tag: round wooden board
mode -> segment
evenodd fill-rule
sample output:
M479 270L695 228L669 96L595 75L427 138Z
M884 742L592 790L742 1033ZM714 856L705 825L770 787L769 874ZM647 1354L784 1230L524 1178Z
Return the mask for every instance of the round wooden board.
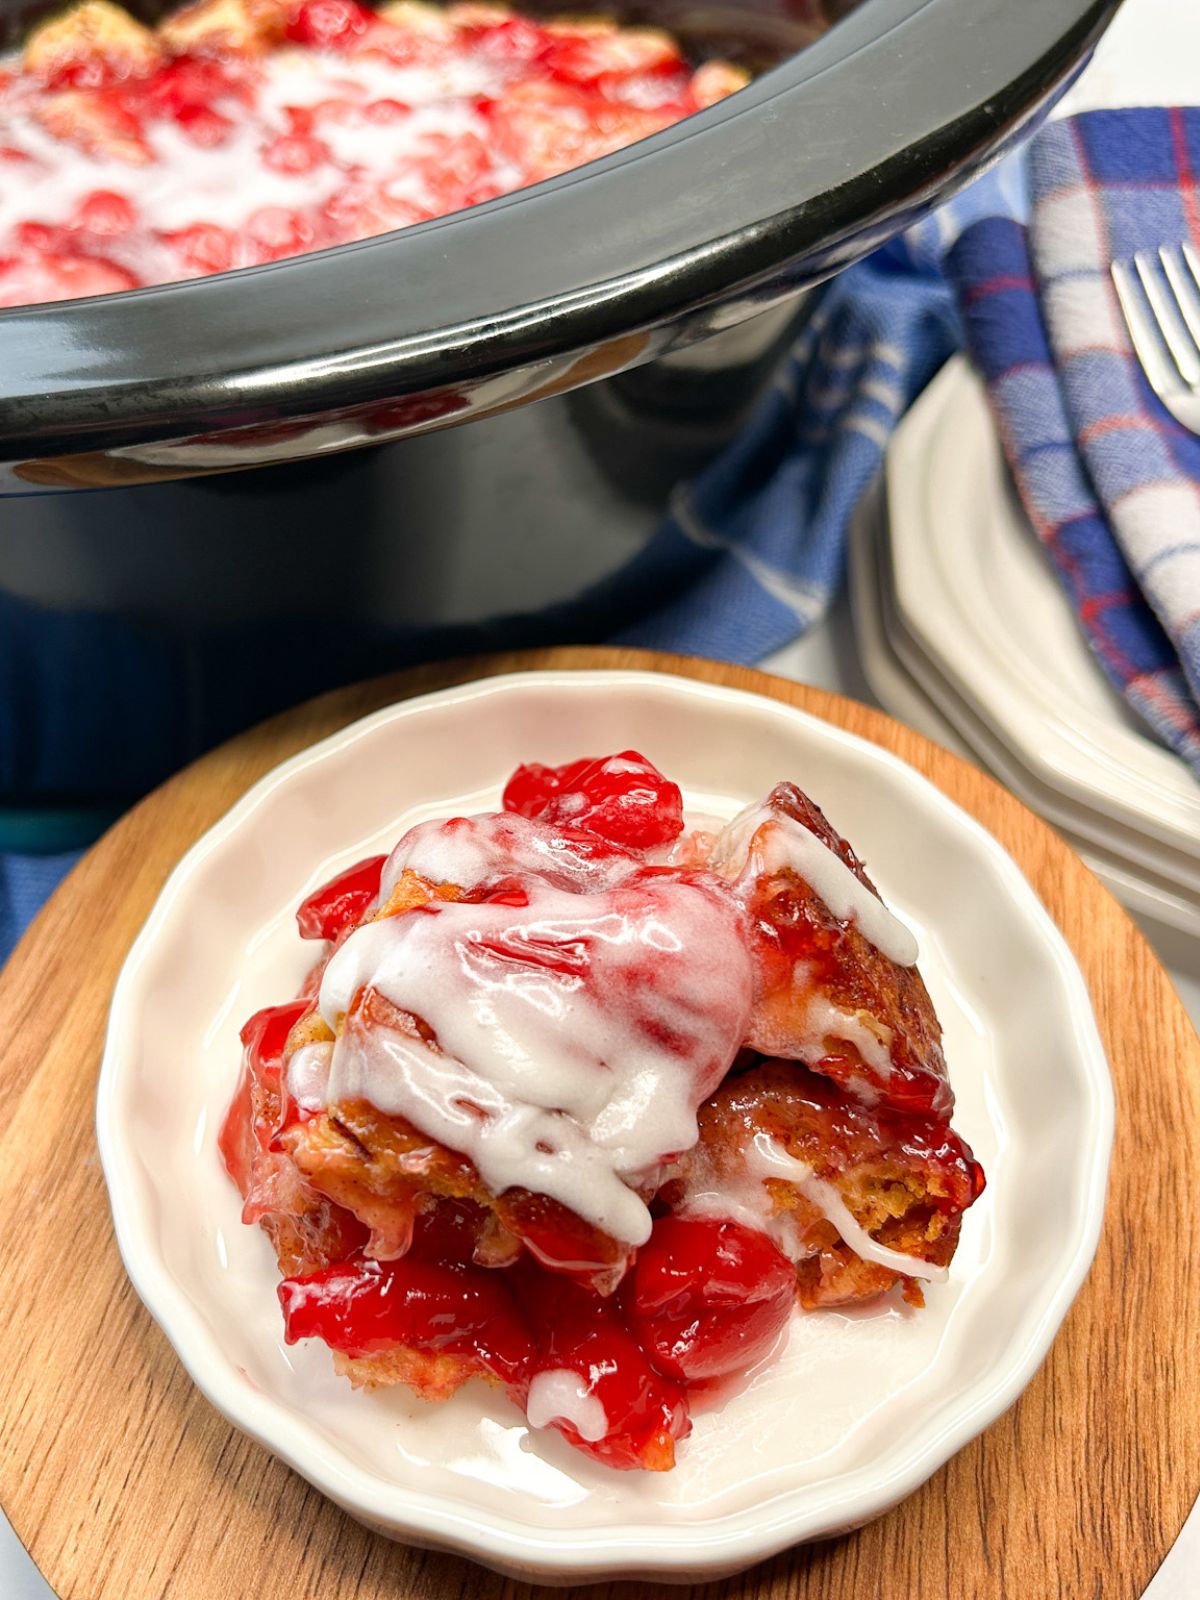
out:
M989 778L897 723L847 700L740 668L629 651L566 649L437 666L329 695L242 736L181 773L120 821L81 862L38 918L0 978L0 1009L9 1042L0 1076L0 1210L6 1219L0 1249L0 1495L15 1528L62 1600L200 1600L247 1595L259 1600L447 1600L456 1595L512 1600L535 1591L452 1557L407 1549L367 1532L227 1423L200 1397L127 1282L113 1240L93 1135L93 1099L109 997L123 958L176 859L264 772L306 745L387 702L471 678L531 667L652 667L751 690L804 708L897 752L988 827L1019 862L1073 946L1090 986L1117 1085L1118 1121L1106 1224L1096 1264L1045 1365L1018 1405L891 1514L854 1535L787 1553L734 1580L694 1592L752 1599L1039 1600L1044 1596L1139 1597L1175 1537L1200 1486L1200 1248L1200 1044L1171 985L1133 924L1060 839Z

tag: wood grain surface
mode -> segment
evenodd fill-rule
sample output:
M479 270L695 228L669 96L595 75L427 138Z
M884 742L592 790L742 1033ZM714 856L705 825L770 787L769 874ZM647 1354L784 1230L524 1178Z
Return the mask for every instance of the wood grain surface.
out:
M0 1500L35 1561L64 1600L226 1600L517 1599L537 1592L455 1558L410 1550L365 1531L258 1446L236 1433L198 1394L126 1281L113 1240L93 1135L93 1099L109 997L123 958L177 857L264 772L299 749L378 706L437 686L517 668L623 666L674 671L763 693L802 707L897 752L988 827L1017 859L1073 946L1089 983L1117 1083L1118 1121L1107 1217L1096 1265L1045 1365L1018 1405L894 1512L854 1535L787 1553L737 1579L691 1592L731 1600L945 1600L1139 1597L1177 1533L1200 1486L1200 1045L1169 982L1134 925L1059 838L989 778L896 723L855 703L739 668L628 652L574 649L434 667L331 694L240 737L181 773L121 820L81 862L40 915L0 978L7 1044L0 1073L0 1375ZM617 1585L575 1591L599 1597Z

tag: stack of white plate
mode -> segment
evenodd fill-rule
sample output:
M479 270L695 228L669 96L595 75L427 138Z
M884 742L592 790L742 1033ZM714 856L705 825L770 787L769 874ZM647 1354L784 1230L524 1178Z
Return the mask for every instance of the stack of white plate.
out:
M884 480L858 516L851 546L852 598L860 656L872 689L886 709L954 751L976 760L1058 829L1129 908L1158 926L1200 939L1200 783L1184 763L1147 734L1103 676L1035 533L1014 495L982 385L965 360L954 359L904 420L889 450Z

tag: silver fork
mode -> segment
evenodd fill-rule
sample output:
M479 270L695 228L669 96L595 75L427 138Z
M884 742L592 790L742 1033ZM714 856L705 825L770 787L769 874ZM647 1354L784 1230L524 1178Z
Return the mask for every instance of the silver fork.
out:
M1135 253L1132 263L1114 262L1110 271L1138 359L1153 390L1171 414L1188 430L1200 435L1200 257L1189 242L1176 246Z

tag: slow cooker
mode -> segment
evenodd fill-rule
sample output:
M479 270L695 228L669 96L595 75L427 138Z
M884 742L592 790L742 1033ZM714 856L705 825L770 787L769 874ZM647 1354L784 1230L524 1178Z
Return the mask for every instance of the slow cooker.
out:
M1118 0L827 0L631 0L589 8L669 28L693 54L739 58L759 74L733 97L605 159L471 209L379 237L216 277L0 313L0 606L15 606L30 684L40 675L38 621L80 620L79 662L120 649L117 624L151 632L191 696L173 747L108 785L122 796L251 716L351 676L475 639L549 639L580 628L562 621L562 603L617 569L650 535L672 485L702 464L739 428L805 311L807 291L894 234L983 168L1045 110L1090 52ZM75 792L75 783L29 750L37 731L0 744L0 794ZM5 4L10 43L53 5ZM145 0L131 8L150 19L165 8ZM606 613L587 628L602 637Z

